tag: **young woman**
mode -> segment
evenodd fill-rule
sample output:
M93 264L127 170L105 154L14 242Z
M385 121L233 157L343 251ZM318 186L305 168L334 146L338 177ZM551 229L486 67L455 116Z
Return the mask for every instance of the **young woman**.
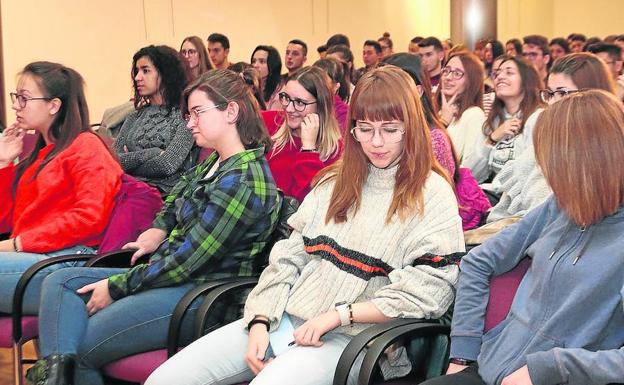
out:
M12 107L16 114L17 122L5 130L0 140L0 232L10 232L10 238L0 242L0 312L10 313L15 285L24 271L38 261L63 254L92 253L100 242L112 211L115 197L120 189L122 170L106 146L90 128L88 110L84 93L82 77L73 69L52 62L35 62L27 65L20 74L15 93L11 93ZM37 314L41 282L46 274L67 264L43 269L30 284L26 294L24 308L25 314ZM26 130L35 130L39 135L39 139L29 157L14 166L14 161L21 151Z
M330 78L323 70L317 67L303 67L288 78L279 98L285 113L285 118L282 123L277 115L264 115L267 126L274 142L273 147L267 157L277 185L288 196L293 196L301 202L310 190L310 182L320 170L336 161L340 156L342 149L342 135L335 117L334 106L334 93Z
M207 51L202 39L196 36L185 37L180 48L180 53L186 60L189 66L190 72L190 80L193 80L197 78L202 74L212 68Z
M370 325L398 317L437 318L444 314L452 302L459 254L464 248L456 201L451 187L433 156L429 138L429 128L424 117L415 85L406 73L395 67L388 66L370 71L361 78L352 99L350 116L355 125L347 138L343 160L320 175L316 186L290 221L294 231L289 239L277 243L271 252L270 263L246 301L244 318L215 331L190 345L154 372L145 384L233 384L254 379L253 384L331 384L338 359L351 338ZM267 348L273 331L281 332L289 322L293 325L286 337L295 343L272 361ZM383 370L396 370L386 363ZM352 379L358 376L356 367Z
M451 363L447 373L452 375L429 380L426 385L541 384L569 383L574 384L602 384L622 382L624 368L621 364L624 323L622 300L624 265L622 259L624 220L624 169L605 166L605 162L616 165L624 163L624 110L620 101L606 91L590 90L571 95L552 105L541 115L535 128L534 139L536 158L554 195L520 221L463 258L451 335ZM512 269L527 256L533 261L517 291L508 316L501 324L483 335L484 313L488 299L490 279Z
M254 97L238 75L228 70L212 70L203 75L183 92L183 110L187 111L188 127L199 146L214 148L215 152L204 162L188 174L177 184L151 228L124 247L137 249L132 258L133 263L142 255L152 253L148 264L138 265L131 269L91 268L69 268L59 271L44 282L42 306L40 310L40 349L42 358L29 373L30 383L92 385L104 384L98 369L107 363L132 354L163 348L166 344L166 332L173 309L182 296L197 284L216 277L250 276L254 259L268 241L277 221L281 202L265 158L270 139L260 118Z
M559 38L554 38L549 42L549 46L550 62L553 63L561 57L570 53L569 45L567 40L561 37L557 37Z
M259 45L254 50L252 54L251 61L252 66L259 72L262 93L264 101L269 109L272 109L271 105L278 104L277 95L281 80L282 61L279 52L272 46Z
M251 65L245 62L238 62L231 65L228 69L237 73L242 77L245 83L250 88L258 103L261 110L263 111L267 109L262 94L260 75L258 71Z
M485 74L487 77L491 76L493 68L494 60L498 57L505 54L505 48L500 41L494 39L490 39L486 44L484 50L484 54Z
M165 197L187 169L194 165L196 154L191 151L193 147L193 139L180 113L179 104L183 90L187 82L187 74L184 64L176 51L172 48L165 46L148 46L139 50L133 57L132 74L135 94L134 101L136 111L126 118L114 143L114 148L125 172L157 187Z
M344 71L348 86L349 90L349 95L353 94L354 87L353 83L354 61L354 57L352 52L348 46L343 44L339 44L331 46L327 49L327 57L332 57L343 63Z
M465 163L467 167L471 168L476 179L480 182L491 180L502 168L507 162L520 156L531 144L533 127L537 118L542 111L542 103L539 97L539 92L542 83L538 74L532 65L518 57L506 57L500 64L496 73L495 84L495 92L496 96L486 122L483 126L483 134L478 137L476 142L474 156Z
M467 52L459 52L451 55L441 74L441 85L438 89L436 97L439 108L439 115L443 123L447 126L448 132L451 137L460 162L463 166L472 157L476 140L479 136L486 117L481 107L484 87L483 83L484 77L482 64L476 56Z
M519 39L515 38L512 38L506 42L505 49L505 54L511 56L521 56L522 54L522 43Z
M348 114L349 108L348 104L349 100L349 89L344 72L344 68L341 62L334 58L321 59L315 62L313 66L318 67L326 71L326 72L331 79L333 84L333 89L335 94L334 99L335 112L336 118L344 135L348 128Z

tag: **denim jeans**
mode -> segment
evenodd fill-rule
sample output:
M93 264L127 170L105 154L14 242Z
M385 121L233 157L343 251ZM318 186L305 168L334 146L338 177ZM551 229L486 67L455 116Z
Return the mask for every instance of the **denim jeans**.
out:
M214 331L189 345L163 364L148 379L144 385L226 385L249 381L254 385L331 385L339 358L352 337L342 334L329 332L322 337L323 345L319 347L310 347L296 346L279 355L264 368L255 378L244 359L247 348L248 335L241 319ZM357 378L364 354L360 354L353 366L349 376L349 384L357 384Z
M76 267L63 269L50 274L44 281L41 295L42 299L39 315L40 349L42 358L54 353L63 354L76 354L78 358L74 385L98 385L104 383L99 369L109 363L124 357L143 352L161 349L166 346L168 325L174 308L184 294L194 287L192 283L171 287L151 289L119 299L90 317L85 305L91 295L77 295L76 290L84 286L123 272L128 269L110 268L92 268ZM192 322L196 308L201 304L201 299L194 302L184 319L182 327L182 340L189 341L192 330Z
M8 314L12 312L13 295L18 281L26 270L39 261L58 256L76 254L95 254L95 250L89 247L83 246L78 246L45 254L41 254L22 252L0 252L0 312ZM23 313L29 315L36 315L39 307L41 287L43 279L52 272L64 268L84 264L84 262L65 262L59 264L53 265L38 272L29 283L24 296Z

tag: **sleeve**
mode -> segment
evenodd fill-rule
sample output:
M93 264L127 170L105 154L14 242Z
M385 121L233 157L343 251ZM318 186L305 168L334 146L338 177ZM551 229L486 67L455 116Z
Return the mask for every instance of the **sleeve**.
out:
M115 198L121 187L121 169L100 140L93 134L80 146L74 149L74 153L68 156L64 167L68 168L67 174L74 192L74 199L73 206L56 217L34 228L19 234L24 251L37 252L44 252L49 250L45 246L55 243L60 249L83 242L87 239L92 238L94 234L102 233L105 229L113 209ZM64 240L61 245L58 240Z
M440 129L432 129L431 132L431 139L435 158L441 165L445 170L447 170L451 178L452 178L455 173L455 162L452 151L449 139L442 133Z
M264 211L261 198L253 192L252 188L240 182L240 175L236 173L220 178L210 195L209 201L199 221L186 232L183 243L172 253L156 260L150 260L150 263L137 266L125 273L109 277L109 289L112 298L117 299L146 289L179 285L185 282L189 282L194 273L203 269L209 264L215 264L228 256L228 251L232 249L249 227L253 225Z
M478 107L472 107L463 112L460 121L460 130L465 130L464 138L463 153L461 161L462 166L469 167L464 164L472 157L475 150L475 145L480 138L485 139L482 129L486 119L486 117L482 109Z
M475 143L473 145L473 151L470 156L463 158L462 166L470 169L473 175L478 182L481 183L485 182L488 178L490 174L489 161L490 153L495 147L487 143L487 138L482 134L477 135Z
M302 202L311 189L310 184L312 180L320 170L324 168L326 165L320 158L318 152L300 152L295 158L295 162L291 165L290 170L292 177L292 182L288 194L293 196L300 202Z
M161 150L157 148L152 148L128 152L125 152L124 146L127 147L131 137L131 132L136 129L136 125L140 111L135 111L126 118L114 143L113 147L118 156L121 165L124 170L129 173L134 174L134 169L136 168L146 161L159 155Z
M399 318L439 318L446 312L454 300L456 283L459 271L457 264L465 250L462 228L455 197L449 186L432 194L429 202L425 203L425 215L413 232L405 247L406 254L403 260L403 268L393 270L389 275L390 283L378 290L371 301L386 317Z
M159 177L172 175L178 171L188 156L194 144L194 140L190 130L186 128L186 122L180 118L169 120L171 124L175 125L175 133L173 138L164 151L158 149L159 153L155 156L147 160L134 169L134 175L146 177Z
M15 178L15 167L11 165L0 169L0 233L7 233L11 231L13 224L12 218L13 206L12 184Z
M457 292L451 335L451 351L450 356L473 360L476 360L480 350L484 326L485 312L489 296L489 284L491 277L500 275L513 269L526 255L527 248L537 240L543 229L551 220L552 213L556 212L554 198L549 200L526 215L522 220L507 228L472 251L462 259L460 266L461 272Z
M304 251L303 231L314 216L318 203L316 189L305 198L297 211L289 218L288 223L293 229L290 238L276 243L270 253L269 264L262 273L258 283L248 296L245 306L244 315L244 326L257 315L262 315L268 317L272 329L276 328L280 321L288 300L290 289L299 278L302 270L310 260L309 255Z

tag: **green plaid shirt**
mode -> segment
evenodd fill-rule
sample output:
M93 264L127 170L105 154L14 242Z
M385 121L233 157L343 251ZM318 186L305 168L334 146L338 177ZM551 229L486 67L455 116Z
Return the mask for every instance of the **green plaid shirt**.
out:
M179 181L166 199L164 207L153 223L153 227L166 231L169 235L151 257L148 264L139 265L123 273L109 277L109 290L112 298L117 299L147 289L177 285L189 282L200 283L217 278L253 275L254 257L263 250L278 221L281 199L261 147L239 153L223 161L212 176L205 177L219 158L215 152L204 162L193 169Z

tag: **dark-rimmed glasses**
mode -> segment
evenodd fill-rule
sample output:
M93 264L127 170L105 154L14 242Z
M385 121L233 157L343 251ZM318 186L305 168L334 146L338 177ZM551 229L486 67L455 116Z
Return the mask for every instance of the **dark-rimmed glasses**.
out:
M20 108L25 108L28 101L35 100L44 100L49 101L53 99L54 98L46 97L28 97L24 95L12 92L10 95L12 103L15 104L17 100L17 102Z
M547 89L543 89L539 91L540 97L543 102L548 103L551 99L555 98L560 99L568 95L579 92L584 90L577 90L559 89L552 91L554 90Z
M462 78L465 74L462 70L448 66L445 66L441 71L441 75L444 76L449 76L454 80L458 80Z
M285 92L280 92L278 95L280 103L283 107L285 111L290 103L292 103L295 110L299 112L303 112L307 106L318 102L314 101L310 102L297 98L292 98Z

